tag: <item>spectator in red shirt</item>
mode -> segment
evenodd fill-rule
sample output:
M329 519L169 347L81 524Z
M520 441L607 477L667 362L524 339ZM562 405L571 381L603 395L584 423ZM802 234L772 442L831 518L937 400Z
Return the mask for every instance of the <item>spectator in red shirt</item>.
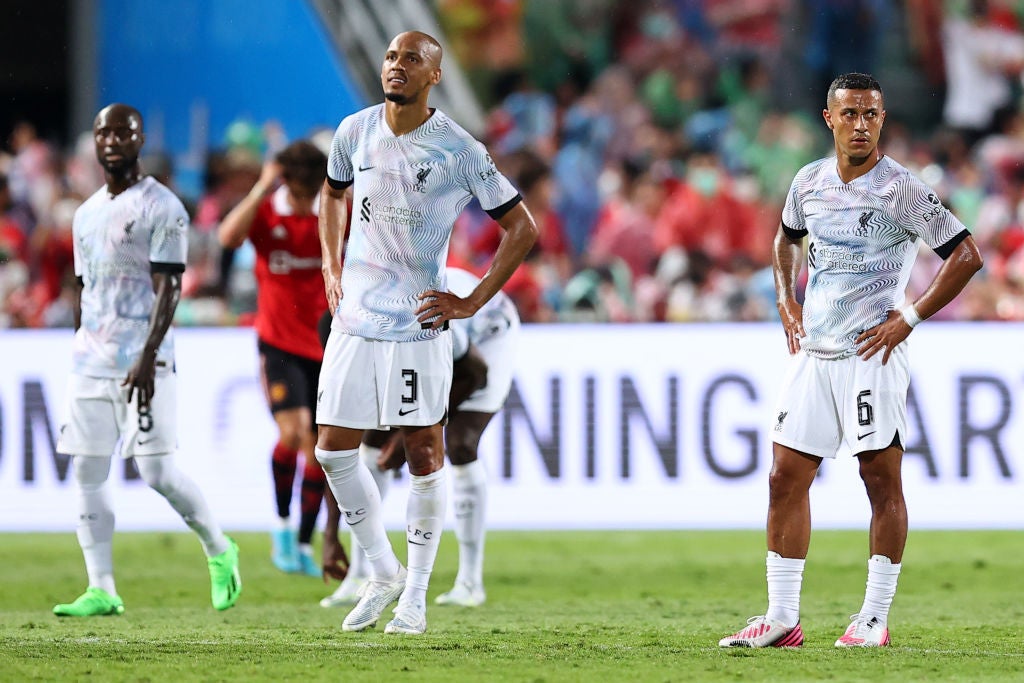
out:
M757 233L757 215L754 207L736 197L729 184L728 177L720 165L717 157L711 153L696 153L688 160L686 178L669 196L655 222L654 242L658 251L663 252L674 246L679 246L687 251L702 250L721 266L727 265L736 252L747 253L755 262L763 260L763 254L748 254L752 239Z
M272 534L273 562L281 571L321 576L320 564L313 559L311 541L324 492L326 477L314 456L316 392L323 353L318 334L318 322L328 307L321 272L321 253L318 230L319 191L327 174L327 157L309 141L296 141L278 153L273 161L266 163L253 189L225 217L218 228L218 239L224 248L237 249L248 237L256 251L255 275L258 287L256 325L263 383L268 403L280 433L273 451L272 464L279 524ZM297 536L289 521L293 486L299 450L305 461L302 485L301 518Z

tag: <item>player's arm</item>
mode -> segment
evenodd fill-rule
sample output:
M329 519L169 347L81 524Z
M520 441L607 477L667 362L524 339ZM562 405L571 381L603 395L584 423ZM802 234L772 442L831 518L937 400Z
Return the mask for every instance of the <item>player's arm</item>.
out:
M84 279L80 276L76 276L73 294L72 310L74 330L77 332L81 325L81 316L82 312L81 303L82 292L84 288Z
M220 225L217 232L218 239L222 247L229 248L237 248L241 246L249 234L260 204L265 195L273 189L281 173L281 165L273 160L264 164L259 178L248 194L225 216Z
M538 236L538 231L534 219L523 202L519 201L496 220L505 231L490 267L472 293L464 299L450 292L427 291L419 297L425 302L416 310L420 322L433 322L432 327L437 329L450 319L468 318L473 315L502 288L532 248Z
M343 580L347 574L349 562L343 546L338 535L341 515L337 502L329 486L324 491L327 517L323 534L322 561L323 579L325 583L331 578Z
M857 354L867 360L884 347L882 362L887 363L892 349L907 338L916 324L932 316L944 307L960 293L974 274L983 267L983 258L972 237L967 235L949 253L936 275L923 294L915 301L909 304L901 311L889 311L887 318L884 322L861 333L856 340L858 347Z
M321 194L321 203L318 223L322 257L322 271L330 311L335 312L343 295L341 288L342 263L344 230L348 217L348 210L346 198L351 183L339 183L328 177L325 181Z
M152 280L155 293L155 301L149 320L149 329L145 344L139 357L130 369L122 385L128 387L127 399L130 403L136 391L139 408L147 407L154 393L156 362L158 349L172 323L175 310L180 299L183 265L179 271L176 264L153 264Z
M798 302L796 289L798 277L802 266L803 250L802 243L803 235L787 228L781 223L773 243L772 264L778 311L786 334L789 353L794 354L800 350L800 340L804 335L802 320L802 305Z

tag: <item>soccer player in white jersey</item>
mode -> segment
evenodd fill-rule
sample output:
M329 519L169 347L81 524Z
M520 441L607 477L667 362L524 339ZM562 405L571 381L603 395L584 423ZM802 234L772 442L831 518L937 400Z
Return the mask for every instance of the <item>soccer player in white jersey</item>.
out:
M852 73L836 77L829 89L823 117L834 138L835 156L815 161L799 171L792 183L773 248L773 266L779 310L791 358L773 419L773 466L770 474L767 531L768 612L751 618L744 629L719 641L722 647L800 646L804 640L799 613L800 588L810 537L809 489L823 458L835 456L844 447L857 457L871 508L867 585L863 605L835 646L875 647L889 645L888 614L896 589L907 532L907 514L901 479L901 462L906 439L906 399L910 378L906 340L915 326L947 305L982 266L982 257L964 226L941 204L934 192L898 163L883 155L877 146L885 115L881 87L871 75ZM905 290L921 240L945 260L929 287L913 302L905 301ZM809 238L807 253L809 276L803 305L797 302L796 281L801 268L804 236Z
M399 600L385 633L420 634L426 630L426 593L441 534L446 502L443 433L452 373L450 320L470 317L501 289L536 240L537 229L519 194L494 165L485 148L445 114L428 106L429 91L441 78L441 48L435 39L421 32L405 32L390 41L380 72L386 102L355 113L341 122L332 141L320 219L324 277L329 307L335 314L320 377L317 414L319 429L316 453L341 510L370 565L370 578L360 600L343 621L342 629L357 632L375 625L386 607ZM407 514L408 571L400 564L387 537L380 512L380 496L369 471L358 456L363 430L397 426L403 433L411 478ZM444 269L454 219L474 196L506 232L489 269L472 293L463 298L447 290ZM342 234L347 216L346 193L352 191L352 221L342 269Z
M84 555L89 583L87 591L70 604L57 604L52 611L59 616L92 616L124 613L124 605L115 588L111 548L115 520L106 484L116 445L122 457L133 457L143 481L163 496L197 534L208 560L213 607L221 611L234 605L241 591L237 545L220 530L196 484L175 466L172 455L176 447L176 391L173 341L170 327L180 293L186 257L188 217L179 199L153 178L143 176L137 159L144 142L142 117L133 107L114 103L99 111L93 126L96 154L104 169L106 184L78 208L73 221L74 262L78 285L72 371L67 388L67 413L60 429L58 451L72 456L79 501L78 539Z
M474 607L484 603L483 568L487 490L485 471L477 456L480 438L493 417L503 406L511 387L521 321L514 303L500 291L469 319L452 319L453 359L453 378L449 398L451 412L444 430L446 451L453 470L453 501L456 521L455 532L459 547L459 566L454 588L436 597L435 604ZM406 462L400 434L384 431L367 430L360 446L360 457L371 472L383 500L393 471ZM354 546L347 575L334 593L320 601L323 608L355 603L360 589L368 577L368 564L365 554ZM479 279L464 269L447 267L448 291L467 297L479 283ZM327 567L339 552L328 543L338 544L336 532L340 515L335 511L328 511L327 527L333 534L325 532L324 558Z

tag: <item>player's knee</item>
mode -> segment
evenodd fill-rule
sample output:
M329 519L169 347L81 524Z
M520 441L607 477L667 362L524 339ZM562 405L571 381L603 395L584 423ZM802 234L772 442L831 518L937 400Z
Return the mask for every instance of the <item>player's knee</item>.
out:
M141 477L149 487L163 495L172 488L173 476L173 465L167 461L167 455L153 455L153 456L136 457L136 465Z
M478 459L478 455L477 450L473 444L465 442L449 442L447 453L451 464L456 465L466 465Z

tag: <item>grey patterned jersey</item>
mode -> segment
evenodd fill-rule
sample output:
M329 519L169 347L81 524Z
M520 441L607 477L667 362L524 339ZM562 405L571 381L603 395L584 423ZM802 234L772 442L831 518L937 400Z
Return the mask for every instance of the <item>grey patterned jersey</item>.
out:
M83 280L81 325L75 336L73 347L73 373L96 377L123 377L142 351L149 329L149 319L155 300L151 274L154 268L180 272L185 268L187 246L188 216L180 201L171 191L148 176L116 196L111 196L104 186L81 205L73 218L74 272ZM169 371L173 366L173 333L169 329L158 351L159 368Z
M845 184L838 175L836 157L828 157L803 167L794 178L784 207L782 223L790 237L810 236L807 254L809 273L802 318L806 335L800 345L809 355L827 359L842 358L856 353L855 340L860 332L884 321L889 311L902 306L908 281L918 251L920 239L944 258L968 235L965 226L944 207L934 192L903 166L884 156L870 172Z
M335 183L353 182L352 221L342 274L342 297L332 325L346 333L376 340L409 341L433 338L441 331L422 328L414 313L421 303L417 297L426 290L446 290L445 265L454 220L474 195L485 210L499 209L517 199L518 192L496 168L483 146L439 109L417 129L397 137L384 119L384 105L375 105L343 119L334 136L328 164L329 179Z

